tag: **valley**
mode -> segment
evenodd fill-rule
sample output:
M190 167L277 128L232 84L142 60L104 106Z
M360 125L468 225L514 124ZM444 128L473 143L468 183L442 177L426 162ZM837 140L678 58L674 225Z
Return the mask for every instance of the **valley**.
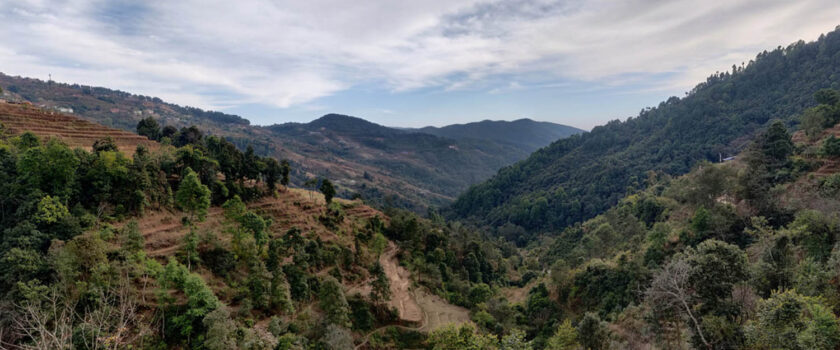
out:
M12 4L0 17L23 28L6 29L10 49L0 49L0 63L49 77L45 80L0 73L0 349L391 350L689 350L840 350L840 26L816 36L817 24L839 7L807 0L795 5L746 3L708 4L517 3L439 4L400 4L400 11L380 3L357 3L351 11L337 4L237 3L220 17L218 5L135 3ZM253 111L252 118L187 106L111 88L53 81L54 74L87 82L108 82L232 111ZM67 47L31 46L17 39L57 27L55 7L86 18L61 22ZM679 96L662 97L702 71L711 74ZM629 117L617 113L653 97L660 102ZM514 116L531 114L586 127L590 130ZM795 32L814 36L782 47L777 43ZM816 7L823 13L792 26ZM321 113L335 108L355 113ZM724 60L728 69L713 72Z
M292 183L299 188L312 177L326 176L338 184L340 195L347 198L357 195L376 205L407 208L423 214L429 207L441 207L450 203L467 187L491 176L497 169L522 159L535 150L557 139L583 132L579 129L556 124L528 121L485 123L458 127L440 136L424 133L426 129L408 130L385 127L354 117L330 113L309 123L290 123L267 126L257 126L238 116L170 104L156 98L98 87L65 84L11 76L0 73L0 86L5 87L5 99L27 101L37 106L57 111L62 109L91 122L133 132L141 119L152 117L162 126L181 128L197 124L207 134L221 136L243 149L250 145L260 155L286 159L292 163ZM508 139L497 139L498 134L508 134ZM531 136L536 132L540 134L539 139ZM510 132L513 125L519 132Z

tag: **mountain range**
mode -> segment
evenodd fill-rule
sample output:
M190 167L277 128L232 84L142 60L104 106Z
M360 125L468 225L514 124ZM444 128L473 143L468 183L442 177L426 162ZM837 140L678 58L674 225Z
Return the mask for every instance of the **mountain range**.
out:
M511 144L521 148L522 150L532 152L559 139L584 132L583 130L569 126L547 122L540 122L525 118L512 121L499 121L485 120L477 122L462 124L455 124L442 127L435 127L431 126L415 129L419 132L455 139L473 139L492 140Z
M359 118L336 114L328 114L309 123L287 123L268 126L251 125L247 119L234 115L175 105L154 97L143 96L105 88L66 84L0 74L0 85L6 89L6 98L29 101L36 105L69 113L103 125L133 131L140 119L153 117L161 124L179 128L197 124L205 133L223 136L242 149L252 146L257 154L289 160L292 164L292 183L301 187L309 177L324 177L333 180L339 187L339 194L348 197L359 195L369 202L385 206L396 206L422 212L430 206L446 206L470 185L489 178L500 168L525 158L533 151L559 138L584 131L558 124L528 120L485 122L449 126L441 128L401 129L383 126Z
M450 217L474 222L478 225L496 226L509 223L519 226L532 233L558 231L599 214L616 203L627 194L646 186L648 178L655 174L678 175L686 173L700 161L716 161L739 152L754 135L774 120L781 120L789 126L795 126L798 122L795 116L816 103L812 95L821 88L840 88L840 33L836 30L810 43L800 41L783 48L762 52L747 64L733 67L731 71L715 73L681 98L673 96L655 107L645 108L636 116L623 121L616 120L595 128L590 132L557 141L533 154L525 160L502 169L492 178L471 188L449 208Z

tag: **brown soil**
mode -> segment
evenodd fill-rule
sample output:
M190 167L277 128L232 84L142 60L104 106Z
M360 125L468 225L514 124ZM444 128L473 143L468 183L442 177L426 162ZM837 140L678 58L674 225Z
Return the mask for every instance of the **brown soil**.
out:
M390 282L391 299L388 305L397 309L401 320L412 322L419 322L423 321L423 312L411 292L411 277L410 272L403 267L399 265L396 256L398 250L396 246L393 242L389 242L388 246L379 259Z
M394 242L389 242L388 249L380 256L380 261L391 283L391 300L388 304L397 309L401 320L420 324L419 330L432 331L450 323L459 324L470 322L469 310L449 303L440 297L430 293L422 288L412 288L412 282L410 272L403 267L399 265L396 255L398 250Z
M42 109L24 104L13 104L0 102L0 122L8 134L15 135L28 131L32 132L42 138L58 138L72 148L81 148L90 150L95 141L107 137L111 137L121 151L130 157L139 145L144 145L151 150L159 149L159 144L144 137L130 132L110 128L84 120L80 118Z
M534 287L540 282L540 278L535 278L523 287L510 287L502 289L502 293L510 304L522 303L527 299L528 293Z
M325 212L322 195L299 189L288 189L279 193L277 197L266 197L247 204L248 208L272 220L271 232L280 236L293 227L301 229L304 234L315 234L325 241L344 239L352 246L351 234L366 223L368 219L377 215L387 221L382 213L357 201L337 200L344 208L345 217L336 230L325 227L317 218ZM181 223L181 219L185 214L181 212L163 211L150 212L138 219L138 225L146 241L145 248L150 257L162 259L175 254L189 232L188 228ZM225 237L221 232L223 221L223 210L218 207L211 207L208 212L206 219L196 225L200 236L205 232L215 231L221 239ZM347 234L339 236L336 231Z

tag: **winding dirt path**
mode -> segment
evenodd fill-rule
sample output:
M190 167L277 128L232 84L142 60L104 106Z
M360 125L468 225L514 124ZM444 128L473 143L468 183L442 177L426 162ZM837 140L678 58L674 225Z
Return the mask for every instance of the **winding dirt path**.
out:
M383 268L386 275L389 279L390 285L391 298L388 305L397 309L400 319L409 322L423 322L423 312L411 292L411 276L410 272L398 264L396 256L398 249L395 243L389 241L387 248L380 257L379 261Z
M432 331L447 324L453 323L458 324L470 322L469 310L449 303L440 297L429 292L422 288L412 288L411 273L400 265L396 257L398 249L395 243L389 241L388 246L381 256L379 261L390 281L391 297L389 305L397 309L401 320L420 324L417 330Z

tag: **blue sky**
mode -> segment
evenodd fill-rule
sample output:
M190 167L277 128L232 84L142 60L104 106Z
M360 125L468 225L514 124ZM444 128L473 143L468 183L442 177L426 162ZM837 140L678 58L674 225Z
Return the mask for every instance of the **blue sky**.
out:
M442 125L488 119L516 119L524 117L567 124L587 129L613 119L624 119L672 95L681 96L710 74L750 60L757 53L802 39L810 41L840 25L840 2L834 0L626 1L482 0L371 1L310 0L306 1L264 0L243 1L189 0L169 1L93 0L0 0L0 72L46 79L49 73L57 81L108 87L162 98L170 102L239 114L257 124L309 121L327 113L345 113L390 126Z

